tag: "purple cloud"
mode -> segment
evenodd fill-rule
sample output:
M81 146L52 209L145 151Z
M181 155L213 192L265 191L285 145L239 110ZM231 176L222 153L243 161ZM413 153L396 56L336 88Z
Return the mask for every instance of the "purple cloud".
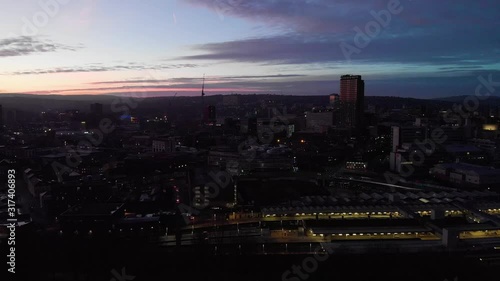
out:
M198 54L181 57L182 59L244 62L273 64L346 63L346 55L340 47L342 42L355 46L362 36L353 29L358 26L363 32L368 23L375 20L372 14L388 8L387 4L394 0L357 1L339 0L262 0L258 1L226 0L186 0L191 4L213 10L226 16L241 18L253 22L282 27L283 35L271 37L254 38L192 46ZM473 65L479 70L485 65L495 64L500 58L500 33L498 33L500 6L491 0L468 1L464 0L453 0L419 2L407 0L400 0L401 13L392 15L389 24L381 29L381 33L371 39L367 46L359 49L351 58L354 63L402 63L440 65L444 64Z
M0 40L0 57L6 57L23 56L38 53L54 52L63 50L64 51L75 51L78 49L82 48L82 46L70 46L58 43L48 40L43 40L42 38L29 36L21 36L17 37L13 37Z

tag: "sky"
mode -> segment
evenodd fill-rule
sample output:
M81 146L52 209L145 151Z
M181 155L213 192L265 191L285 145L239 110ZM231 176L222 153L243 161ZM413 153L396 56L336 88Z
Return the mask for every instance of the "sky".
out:
M339 92L339 76L346 74L362 75L366 85L366 95L429 98L473 94L481 77L500 82L500 7L495 0L293 0L105 0L2 0L0 35L0 94L13 93L73 95L90 94L124 94L142 97L155 96L200 95L204 75L206 95L234 93L243 94L259 93L301 95L326 95Z

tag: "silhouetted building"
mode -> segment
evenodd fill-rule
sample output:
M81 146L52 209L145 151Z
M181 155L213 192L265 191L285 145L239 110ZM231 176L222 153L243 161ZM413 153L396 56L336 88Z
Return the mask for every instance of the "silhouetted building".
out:
M18 121L18 111L15 109L8 109L5 114L5 124L14 125L16 125Z
M240 120L237 120L233 118L225 118L224 123L225 130L226 130L233 133L238 133L240 130Z
M216 107L212 105L210 105L205 109L205 113L204 120L205 118L205 123L210 123L214 124L216 121Z
M347 127L361 129L363 123L364 105L364 93L365 85L364 81L360 75L342 75L340 83L340 97L342 112L342 118L345 126Z
M437 128L433 128L432 130L437 130L442 131L444 136L446 136L446 138L443 142L442 144L447 144L462 143L466 141L466 130L467 128L463 126L458 127L448 126L441 126Z
M478 139L477 138L469 140L469 143L479 148L487 153L492 161L497 162L500 160L500 141L496 140L496 141L485 139Z
M337 94L331 94L329 97L329 102L330 106L335 106L335 104L339 102L340 98L341 97Z
M293 159L290 155L291 150L287 147L279 147L269 148L264 146L260 147L255 147L247 151L242 152L226 146L218 146L216 147L212 147L208 154L208 165L213 167L216 166L224 169L233 174L245 174L249 172L261 171L290 171L293 167ZM249 155L254 155L255 157L250 161L245 161ZM235 165L236 162L239 165Z
M416 151L420 151L420 149L417 145L417 143L422 142L427 138L427 129L424 127L415 127L417 126L407 127L393 126L391 132L391 141L392 147L389 158L390 162L390 169L393 171L401 172L404 166L411 166L414 164L410 160L410 154Z
M417 141L422 141L427 138L427 129L424 127L407 127L393 126L391 134L392 138L392 152L395 152L398 148L404 144L413 144Z
M308 130L311 130L316 132L323 133L327 132L329 128L333 126L333 117L334 119L333 111L325 111L323 112L306 112L306 125Z
M170 153L175 151L176 143L176 142L175 138L171 137L166 137L168 138L161 138L153 139L152 144L152 152L156 153L165 152Z
M95 115L99 115L99 116L103 114L103 105L99 103L95 103L90 105L90 110L91 114Z
M489 167L468 164L466 163L446 163L437 165L429 172L437 178L459 185L468 186L497 187L500 182L500 170Z

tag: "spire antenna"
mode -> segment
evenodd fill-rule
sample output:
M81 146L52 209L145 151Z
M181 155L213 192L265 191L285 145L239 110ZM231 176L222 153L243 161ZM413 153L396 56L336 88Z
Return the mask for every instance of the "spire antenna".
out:
M203 76L202 92L202 94L201 92L203 98L204 95L205 96L204 90L205 84L205 73Z

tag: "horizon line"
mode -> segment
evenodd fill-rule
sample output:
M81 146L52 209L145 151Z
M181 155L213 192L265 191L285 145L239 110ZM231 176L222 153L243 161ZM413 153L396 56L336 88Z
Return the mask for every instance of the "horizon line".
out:
M139 97L132 94L122 93L124 94L103 93L105 94L74 94L70 95L66 94L49 94L17 93L0 93L0 99L4 96L18 96L41 97L124 97L140 99L161 98L171 98L178 97L195 98L199 96L195 93L187 95L178 95L178 93L173 93L172 95L148 96ZM252 95L273 96L280 96L303 97L328 97L333 94L339 94L335 93L320 95L321 94L307 95L300 94L256 93L247 93L243 94L239 93L226 93L224 94L206 94L206 97L231 96L248 96ZM429 100L445 98L460 97L464 97L471 96L473 95L457 95L453 96L431 97L413 97L391 96L365 95L365 97L378 97L409 99ZM492 95L491 97L500 97Z

